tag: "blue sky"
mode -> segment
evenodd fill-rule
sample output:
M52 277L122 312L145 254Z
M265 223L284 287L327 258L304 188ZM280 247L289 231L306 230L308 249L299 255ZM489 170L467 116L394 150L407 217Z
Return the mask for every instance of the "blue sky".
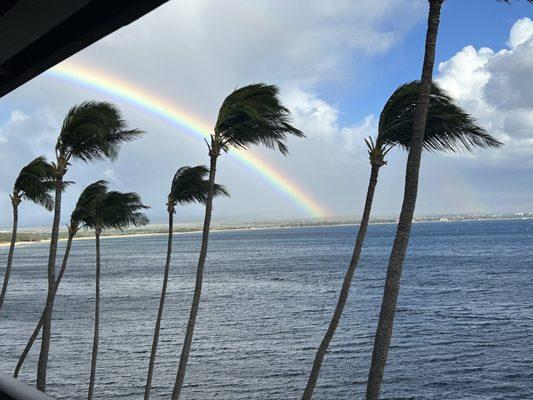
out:
M172 0L140 20L120 30L66 61L95 68L139 86L212 124L222 99L236 86L259 81L280 85L282 102L293 112L294 124L305 132L308 139L288 141L291 153L287 158L261 148L250 150L280 170L335 216L359 217L368 178L368 165L363 138L374 134L381 107L397 85L420 77L428 4L423 0L297 1L233 0L223 3L212 0ZM533 211L533 21L533 6L518 0L512 6L488 0L447 0L443 6L434 77L480 124L506 144L502 150L456 155L431 154L424 157L417 214ZM136 190L151 207L150 216L155 223L164 221L164 201L171 176L179 166L207 163L204 144L121 99L66 82L59 82L44 74L0 100L0 227L10 225L8 192L20 167L41 153L50 157L62 118L71 105L90 98L116 102L131 125L146 130L148 135L124 147L117 163L104 162L88 166L74 162L68 176L77 183L65 195L64 219L69 213L84 186L104 176L116 190ZM304 209L228 156L220 162L219 181L229 187L233 198L217 200L215 216L217 220L298 218L308 216ZM388 166L382 170L374 207L375 216L396 216L400 208L406 153L391 152ZM22 226L46 226L51 216L33 205L23 205ZM203 210L198 205L178 210L177 221L200 221Z
M338 102L345 113L341 114L341 122L347 124L353 123L382 106L392 86L420 77L426 26L425 16L418 20L399 46L393 48L381 57L366 61L361 72L365 79L363 83L359 75L348 77L351 81L347 86L345 82L321 89L324 98L333 103ZM436 51L436 69L440 61L448 59L465 46L469 44L477 48L484 47L499 49L503 47L508 38L511 27L519 19L525 17L533 18L533 6L525 1L516 1L511 5L489 0L449 0L444 3L441 15L441 23L439 29L438 45ZM353 97L352 91L353 87L363 92Z

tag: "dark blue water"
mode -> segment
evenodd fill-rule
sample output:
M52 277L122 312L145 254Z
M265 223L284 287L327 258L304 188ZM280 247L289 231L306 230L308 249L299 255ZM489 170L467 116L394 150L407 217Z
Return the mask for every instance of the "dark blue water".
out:
M392 399L533 399L533 220L415 224L404 271L393 340L382 397ZM187 399L297 399L302 393L316 348L329 321L352 249L356 227L331 227L282 229L212 233L203 296L183 396ZM166 245L166 236L104 239L102 245L103 262L100 347L95 394L98 399L136 399L142 396L161 282ZM386 266L395 225L372 225L345 312L323 366L315 399L363 398ZM85 399L89 374L94 302L94 253L92 240L75 241L70 264L56 300L47 390L60 399ZM47 244L32 244L17 249L12 280L0 318L0 371L11 372L40 312L45 298ZM175 235L175 250L154 380L153 399L168 399L173 385L190 304L200 236L196 234ZM39 345L34 347L19 378L33 385ZM0 263L5 264L6 252L3 248Z

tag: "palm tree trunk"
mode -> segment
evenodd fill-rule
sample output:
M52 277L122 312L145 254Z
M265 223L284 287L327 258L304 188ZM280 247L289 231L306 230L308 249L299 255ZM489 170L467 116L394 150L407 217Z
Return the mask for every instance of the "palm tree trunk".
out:
M92 351L91 368L89 384L88 391L88 400L92 400L93 396L94 387L96 370L96 366L98 349L99 337L99 317L100 295L100 231L98 228L95 232L96 254L96 268L95 301L95 306L94 329L93 344Z
M195 289L188 322L186 333L182 350L176 379L171 398L173 400L179 399L184 380L188 360L197 316L201 293L204 270L207 252L213 200L217 158L219 154L210 154L209 188L206 205L201 248L197 268Z
M301 400L308 400L312 398L316 384L318 379L321 366L329 345L334 335L340 320L345 305L347 300L352 280L359 260L369 221L375 189L378 177L380 164L372 164L370 177L364 209L350 264L345 275L342 287L336 307L328 328L316 353L312 369L305 389Z
M167 252L161 296L155 328L149 364L145 389L144 399L148 400L150 396L151 386L158 341L160 332L160 328L166 293L167 288L170 264L172 250L173 228L173 209L169 209L169 222L168 237Z
M48 289L43 322L41 346L37 370L37 381L36 388L44 393L46 389L46 384L47 364L49 355L51 332L51 325L55 292L55 272L57 249L59 234L59 229L61 210L61 200L62 190L63 172L58 170L55 183L55 199L54 214L51 238L47 271L48 285Z
M430 94L435 55L435 51L441 8L443 0L429 0L430 5L423 67L421 81L421 89L415 112L411 141L406 170L404 197L396 234L389 261L380 315L375 337L372 358L367 385L366 400L377 400L379 395L393 330L393 325L402 270L408 244L416 202L423 141Z
M26 358L38 335L43 325L46 308L44 308L38 323L34 330L23 351L19 359L16 367L14 373L14 377L17 378L21 368ZM56 295L58 288L65 271L73 239L77 231L70 231L66 245L65 252L63 259L61 268L56 281L54 291L54 296Z
M18 218L18 203L16 197L12 197L13 217L13 221L12 234L10 246L8 256L7 263L2 289L0 295L0 310L1 310L5 296L9 280L12 264L15 246L17 234Z

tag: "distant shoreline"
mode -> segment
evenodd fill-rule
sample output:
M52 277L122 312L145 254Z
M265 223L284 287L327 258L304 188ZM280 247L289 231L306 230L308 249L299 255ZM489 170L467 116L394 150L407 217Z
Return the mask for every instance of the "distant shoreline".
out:
M288 223L283 223L268 225L267 224L254 226L230 225L211 228L211 232L246 231L253 230L285 229L314 227L353 226L359 225L360 221L327 221L323 222L317 221L306 221L308 222ZM498 217L498 216L454 218L450 219L443 217L423 217L419 219L415 219L414 223L446 223L461 222L484 221L511 220L524 220L533 219L533 214L525 214L527 215L506 216ZM101 239L125 238L138 237L163 236L168 234L163 225L160 229L152 232L136 232L132 231L123 233L117 232L111 232L108 234L102 234ZM22 239L17 241L16 246L25 245L49 243L51 239L43 238L32 238L26 240ZM174 235L202 233L202 230L200 226L189 229L177 230ZM372 225L395 224L398 222L391 220L377 220L369 222ZM94 235L86 234L81 234L84 236L77 236L73 240L87 240L94 239ZM4 240L0 242L0 248L8 247L10 242ZM26 232L21 235L38 235L38 233ZM66 241L67 237L60 237L59 241ZM46 231L41 235L50 235Z
M331 224L308 225L292 226L271 226L249 227L237 227L233 228L229 227L221 228L211 228L209 232L249 231L252 230L287 229L313 227L351 226L355 226L360 223L342 223L337 224L333 223ZM101 236L101 240L108 239L123 238L140 237L163 236L168 235L168 232L157 232L135 233L131 232L122 234L118 233L105 234L104 232ZM27 245L49 243L51 239L41 239L37 240L16 241L16 246L20 245L29 244ZM202 233L202 229L191 229L193 230L178 231L174 231L172 235L195 234ZM74 237L73 241L90 240L96 238L92 235ZM1 241L0 244L0 248L9 246L10 242ZM373 224L388 224L394 222L374 222ZM61 237L58 241L63 242L69 239L65 237Z

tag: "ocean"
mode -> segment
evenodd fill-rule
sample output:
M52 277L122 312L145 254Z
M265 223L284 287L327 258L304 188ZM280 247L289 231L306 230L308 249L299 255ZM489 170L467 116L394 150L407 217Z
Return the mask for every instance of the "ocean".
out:
M504 220L414 224L404 270L393 339L382 392L384 399L533 399L533 220ZM315 353L332 314L352 250L357 226L339 226L212 232L201 304L182 399L298 399L303 392ZM97 399L142 399L160 291L166 248L166 236L154 236L110 238L102 239L101 324L95 395ZM341 323L324 362L314 399L363 398L389 252L395 230L395 224L371 225ZM69 264L55 302L47 390L58 399L86 399L93 328L94 288L94 240L74 241ZM22 245L17 248L10 284L0 318L0 371L11 374L42 309L45 300L47 243ZM192 295L201 234L175 234L171 273L153 382L152 399L168 399L172 391ZM37 341L18 378L34 386L39 345ZM0 265L5 265L7 248L1 248Z

